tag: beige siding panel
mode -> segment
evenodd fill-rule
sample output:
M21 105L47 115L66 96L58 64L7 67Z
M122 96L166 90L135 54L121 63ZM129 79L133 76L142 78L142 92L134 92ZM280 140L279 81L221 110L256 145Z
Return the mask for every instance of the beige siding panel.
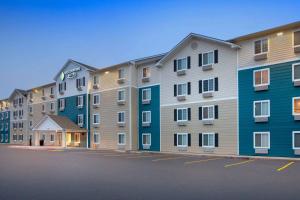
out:
M174 109L179 107L171 106L161 107L161 150L165 152L181 152L174 144L174 133L191 133L191 147L187 147L187 152L192 153L206 154L205 148L199 147L199 139L198 137L199 133L209 133L214 132L219 134L219 147L216 147L213 152L209 152L212 154L223 155L236 155L237 151L237 100L229 100L225 101L219 101L207 103L202 103L188 104L180 107L191 107L191 121L189 121L187 126L178 126L174 119ZM205 105L219 105L219 119L214 120L214 125L203 125L201 121L198 118L198 107L202 106Z
M137 150L138 148L138 90L135 88L131 88L131 126L132 140L132 144L131 149L133 150Z
M160 83L160 75L161 71L160 68L156 67L155 64L157 63L152 63L148 64L140 65L138 68L138 87L145 87L151 85L155 85ZM144 67L149 67L150 71L150 78L149 82L144 82L142 81L143 73L143 68L146 68Z

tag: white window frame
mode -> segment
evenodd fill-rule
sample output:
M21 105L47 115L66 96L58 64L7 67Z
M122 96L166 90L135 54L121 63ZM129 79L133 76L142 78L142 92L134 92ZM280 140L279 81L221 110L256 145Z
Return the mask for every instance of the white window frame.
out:
M202 106L202 120L204 120L204 121L207 120L214 120L215 118L215 106L213 105L205 105L207 106ZM204 108L209 108L207 109L211 108L212 106L213 112L213 117L211 118L206 118L205 120L204 116ZM209 112L209 110L207 111ZM209 117L209 113L208 114Z
M300 77L299 79L295 79L294 74L295 76L294 69L295 66L300 66L300 63L294 63L292 66L292 78L293 82L298 81L300 81ZM300 46L299 44L298 46Z
M253 101L253 116L254 118L263 117L270 117L270 100L259 100L257 101ZM268 104L268 114L266 115L256 115L255 110L255 105L256 103L260 103L261 106L263 102L264 103L267 102Z
M93 140L94 144L100 144L100 133L98 132L94 132L93 135ZM98 141L95 140L95 135L97 137Z
M97 94L93 94L93 101L93 105L100 105L100 93L95 93ZM99 100L96 104L95 101L94 102L95 99L94 98L97 97L97 95Z
M145 88L147 89L142 89L142 101L151 101L151 88ZM144 92L146 92L149 91L149 99L144 99Z
M78 104L77 107L82 108L84 103L83 104L84 100L84 98L81 94L80 96L77 96L77 100Z
M84 122L84 118L83 114L79 114L78 116L77 114L77 121L78 125L82 126L81 125L83 126ZM82 123L79 123L80 119L79 121L80 117L82 119Z
M16 133L14 134L13 135L13 140L15 143L18 139L18 137Z
M188 133L177 133L177 147L185 147L183 148L188 147ZM186 145L179 145L179 135L183 135L182 136L184 135L186 138Z
M119 68L118 71L118 79L120 80L121 79L125 79L125 68ZM123 77L120 77L121 74ZM120 74L120 72L121 72L121 73Z
M63 98L61 99L59 99L59 110L64 110L65 108L65 99ZM62 107L62 105L63 105L63 106Z
M299 99L300 101L300 97L293 97L292 100L292 111L293 115L300 115L300 113L298 113L298 114L294 112L294 101Z
M293 134L292 139L292 144L294 151L296 149L300 149L300 147L295 147L295 134L300 134L300 131L293 131L292 134Z
M177 108L176 112L177 110L177 122L184 122L188 121L188 108L186 107L182 108ZM179 120L179 110L182 110L180 111L185 110L186 110L186 119L183 119L183 116L181 120Z
M52 143L55 142L55 134L50 134L50 141ZM54 137L52 138L52 136ZM53 139L53 140L52 139Z
M254 70L253 73L253 85L254 87L265 86L270 85L270 69L268 68L263 68L265 69ZM262 74L262 71L268 71L268 83L264 83L256 84L255 79L256 81L255 74L256 72L260 72ZM262 76L261 77L261 83L262 81Z
M267 54L269 51L270 46L269 43L269 38L262 38L258 39L254 41L253 40L254 54L255 55ZM261 44L260 53L255 53L255 43L259 41L261 41ZM262 52L263 48L262 46L262 42L263 40L267 40L267 44L268 50L266 52Z
M122 90L118 90L117 93L117 100L118 102L122 102L125 101L126 97L126 94L125 89L120 89ZM119 99L119 93L122 92L124 93L124 99Z
M151 111L142 111L142 123L151 123ZM144 113L149 113L149 121L144 121Z
M151 134L149 133L143 133L142 136L142 145L152 146L151 145L151 141L152 143L151 138ZM145 137L143 136L149 136L150 140L149 139L150 143L148 144L144 144L143 138Z
M50 109L51 111L55 111L55 104L56 103L52 102L50 104Z
M202 147L205 148L215 148L215 133L202 133ZM207 135L208 135L208 137L210 136L213 135L213 145L205 145L204 142L204 136ZM208 139L208 143L209 141L209 137Z
M117 117L118 115L117 119L118 123L125 123L125 115L125 111L122 111L118 112L118 113ZM124 121L119 121L119 114L120 114L123 113L124 117L123 116L124 120Z
M177 88L176 86L177 92L177 96L180 96L178 97L183 96L187 96L188 92L188 83L181 83L177 84ZM179 86L183 86L181 85L185 85L185 94L179 94Z
M270 132L254 132L253 135L253 148L256 149L270 149ZM266 147L256 147L255 140L255 136L258 134L267 134L268 136L268 146Z
M120 133L116 134L118 135L118 145L126 145L126 134L124 133ZM120 139L119 141L120 137L119 139L120 135L123 135L124 139L124 143L120 143Z
M184 57L182 58L176 59L176 71L180 71L178 72L183 71L184 71L188 69L188 57ZM178 69L179 64L178 66L179 61L178 63L179 60L186 60L186 64L184 68L180 69Z
M202 53L202 66L206 66L214 64L214 51L210 51ZM205 54L209 55L207 54L212 53L213 57L212 55L213 59L212 63L204 64L204 54Z
M295 45L294 42L295 44L295 32L300 32L300 29L296 29L298 30L293 31L293 38L292 36L293 40L293 43L292 42L294 49L296 47L300 47L300 43L299 45Z
M97 125L100 124L100 115L99 113L95 113L94 115L93 113L93 124ZM99 122L96 122L95 124L95 116L98 116L99 120Z
M19 134L17 140L18 138L18 142L19 141L23 142L24 140L24 135L23 134ZM19 139L20 137L21 136L22 136L22 140Z
M151 76L151 74L150 67L145 67L143 68L142 69L142 78L150 78ZM146 69L148 73L147 76L144 76L144 69Z
M98 85L99 83L99 75L94 75L93 78L93 85Z
M202 80L202 93L206 93L215 92L215 78L210 78ZM210 79L211 80L213 80L213 88L212 86L213 90L204 91L204 82L207 81L208 81L208 90L210 85L209 84Z

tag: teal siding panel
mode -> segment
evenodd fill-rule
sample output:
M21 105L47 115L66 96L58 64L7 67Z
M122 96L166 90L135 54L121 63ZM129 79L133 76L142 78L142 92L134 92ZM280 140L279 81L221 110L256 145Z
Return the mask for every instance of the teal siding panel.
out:
M10 143L10 111L3 111L5 112L0 112L0 126L2 126L2 123L4 127L2 131L0 130L1 137L3 138L2 142L0 139L0 143ZM5 129L7 122L8 124L8 128L7 130ZM8 139L6 142L5 138L9 138ZM8 115L8 118L6 118L6 115ZM3 120L2 118L3 115Z
M274 65L266 66L259 68L243 70L239 71L239 147L241 155L255 155L255 151L253 146L253 132L266 131L270 132L270 148L269 153L265 156L272 156L295 157L292 147L292 131L300 131L300 121L294 121L292 113L292 98L295 97L300 96L300 87L294 87L292 80L292 64L296 62L288 62ZM253 116L253 102L258 100L270 100L270 117L268 123L255 123ZM263 69L268 67L270 70L270 82L269 89L266 91L255 92L253 86L253 71L259 69Z

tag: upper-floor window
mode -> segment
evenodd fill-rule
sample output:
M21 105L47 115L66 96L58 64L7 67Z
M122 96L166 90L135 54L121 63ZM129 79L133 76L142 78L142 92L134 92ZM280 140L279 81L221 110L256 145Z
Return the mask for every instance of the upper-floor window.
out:
M93 124L99 124L100 122L100 115L98 112L97 114L93 114Z
M269 117L270 115L270 101L268 100L265 100L261 101L254 101L254 109L253 107L254 111L254 117Z
M65 99L59 99L59 109L62 110L65 108Z
M83 114L79 114L77 117L77 123L79 126L83 126L84 121L84 117Z
M269 52L268 51L268 39L260 39L262 40L258 40L254 42L254 50L255 54L260 54Z
M54 88L52 86L50 89L50 95L54 95Z
M293 115L300 115L300 97L294 97L293 100Z
M93 105L99 105L100 103L100 94L94 94L93 97Z
M150 68L148 67L144 67L143 70L143 78L149 78L150 76Z
M83 107L83 106L84 102L83 104L84 100L84 97L82 96L77 96L77 107Z
M201 110L202 110L202 120L211 120L215 119L216 115L215 117L215 106L217 109L217 106L211 105L207 106L203 106Z
M93 77L93 84L95 85L99 84L99 76L95 75Z
M125 113L123 110L122 112L118 112L118 123L125 123Z
M59 91L60 93L64 91L66 91L67 87L67 83L65 82L61 82L63 83L59 83Z
M175 84L174 87L174 96L183 96L190 95L191 93L191 82L187 82L189 83Z
M42 95L44 98L45 94L45 89L42 89Z
M81 77L83 78L76 79L76 88L80 89L80 88L85 86L85 77Z
M300 46L300 30L296 31L294 33L294 47L296 47Z
M29 98L32 99L33 99L33 93L31 91L29 94Z
M143 111L142 114L142 123L151 123L151 111Z
M125 79L125 69L124 68L120 68L118 71L118 79Z
M125 101L125 90L119 90L118 93L118 101Z
M300 81L300 63L296 63L292 65L292 77L293 81Z
M174 121L180 122L181 121L190 121L191 119L191 108L176 108L178 109L174 109Z
M150 101L151 99L151 88L146 88L148 89L143 89L142 92L142 101Z
M183 70L187 69L187 58L183 58L181 59L177 59L177 71Z
M42 104L42 112L45 112L45 106L46 105Z
M211 79L200 80L199 83L199 93L208 93L216 91L218 91L218 78L209 78Z
M55 107L53 102L51 102L50 105L50 110L53 111L54 111L54 109Z
M262 86L269 85L270 81L269 74L269 68L265 69L257 70L254 71L254 86Z
M214 63L214 53L212 50L211 52L203 53L202 56L203 57L202 60L202 64L203 66L208 65L210 65Z

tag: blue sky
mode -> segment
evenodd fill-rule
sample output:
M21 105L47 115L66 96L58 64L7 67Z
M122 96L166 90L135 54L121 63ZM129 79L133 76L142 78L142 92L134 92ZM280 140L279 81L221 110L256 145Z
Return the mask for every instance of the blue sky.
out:
M71 0L10 0L0 1L0 67L1 71L0 86L0 98L5 98L9 96L14 88L26 89L51 82L58 71L69 58L77 60L95 67L104 67L131 59L142 57L165 52L171 48L190 32L198 33L222 39L229 39L241 35L300 20L300 1L259 1L253 0L245 2L239 1L230 1L164 0L157 1L153 0L128 1L114 0L107 1Z

